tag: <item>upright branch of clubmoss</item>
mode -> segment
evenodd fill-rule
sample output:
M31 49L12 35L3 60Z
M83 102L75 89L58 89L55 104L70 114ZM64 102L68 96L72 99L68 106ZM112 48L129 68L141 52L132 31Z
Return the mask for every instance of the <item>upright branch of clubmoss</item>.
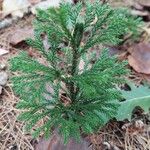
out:
M80 56L79 47L82 40L84 27L82 23L77 23L75 26L73 37L74 41L74 44L72 46L72 51L73 55L72 62L71 75L72 77L76 75L77 73L77 69ZM76 98L77 93L75 92L77 92L75 88L74 82L71 82L70 89L70 91L72 100L73 102Z
M39 51L46 61L46 66L34 58L31 58L27 53L23 52L18 56L10 60L12 72L18 72L19 75L12 77L13 87L17 95L19 95L21 99L17 106L20 109L26 110L19 117L21 120L26 122L26 128L29 132L41 119L45 119L44 124L34 130L33 136L37 137L41 133L48 137L54 127L57 128L59 133L64 137L65 144L71 136L72 137L78 140L80 139L80 133L92 133L98 128L104 125L107 121L116 116L121 95L116 86L124 81L123 76L128 73L125 68L126 62L119 62L115 56L111 57L108 53L108 49L104 49L99 57L100 58L94 57L95 64L91 63L94 55L90 49L97 45L114 45L120 42L122 35L129 33L129 32L133 34L137 32L137 26L139 23L139 19L133 18L126 10L120 9L113 9L107 4L101 4L98 0L93 3L86 2L83 6L81 2L75 5L67 4L61 4L59 8L50 8L46 10L38 10L37 17L34 23L35 33L35 38L27 40L28 44ZM79 65L81 61L84 62L81 71Z

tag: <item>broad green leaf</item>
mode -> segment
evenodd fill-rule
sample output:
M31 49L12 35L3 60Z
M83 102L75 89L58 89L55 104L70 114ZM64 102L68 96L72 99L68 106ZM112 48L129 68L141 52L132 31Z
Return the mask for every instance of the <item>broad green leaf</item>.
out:
M129 83L129 85L131 89L131 91L126 91L122 90L121 93L122 91L123 96L126 100L123 102L121 102L121 104L119 108L117 117L116 118L121 121L125 119L131 120L132 113L135 108L136 107L140 107L146 112L144 113L148 113L150 108L150 88L148 86L144 86L142 85L138 87L133 84L134 83Z

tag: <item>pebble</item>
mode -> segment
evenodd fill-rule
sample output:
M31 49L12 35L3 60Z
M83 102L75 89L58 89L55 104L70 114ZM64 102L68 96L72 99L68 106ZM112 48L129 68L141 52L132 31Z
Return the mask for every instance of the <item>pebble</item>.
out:
M2 71L1 73L0 71L0 86L5 86L7 82L8 78L8 74L6 72Z

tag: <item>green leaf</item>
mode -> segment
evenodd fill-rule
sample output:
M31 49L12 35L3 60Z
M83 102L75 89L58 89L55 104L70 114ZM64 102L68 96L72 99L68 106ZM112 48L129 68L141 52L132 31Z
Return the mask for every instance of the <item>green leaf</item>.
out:
M126 100L127 101L121 102L120 108L119 106L118 114L116 118L121 121L125 119L131 120L132 113L135 108L137 107L141 107L145 112L146 113L148 113L150 108L150 88L146 86L141 85L141 86L138 87L133 84L134 83L129 83L129 85L131 89L131 91L123 91L123 90L121 91L123 96Z

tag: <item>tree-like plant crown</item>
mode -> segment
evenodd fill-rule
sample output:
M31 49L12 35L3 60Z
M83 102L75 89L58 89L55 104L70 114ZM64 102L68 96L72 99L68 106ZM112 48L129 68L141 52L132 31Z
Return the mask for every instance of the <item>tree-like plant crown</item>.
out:
M139 20L132 17L128 14L126 10L120 9L114 9L107 5L97 1L93 3L86 2L84 6L80 2L75 5L67 4L61 4L59 8L50 8L46 10L38 10L37 18L34 23L35 32L34 39L27 39L28 44L39 51L47 61L46 65L44 65L35 59L30 57L27 53L23 52L18 56L11 59L11 68L13 72L18 72L19 75L13 76L12 80L14 89L21 99L17 106L20 109L26 110L18 117L22 120L26 122L26 128L29 132L39 121L43 119L44 123L34 131L33 135L37 137L40 133L44 133L47 138L49 136L53 128L57 128L59 132L63 137L66 143L71 136L76 139L80 139L80 133L91 133L100 127L104 125L107 121L115 116L117 112L121 95L116 86L124 81L122 75L126 75L127 71L125 68L126 62L118 62L116 56L110 56L107 49L102 51L99 57L96 57L95 51L90 49L97 45L115 45L121 41L120 37L125 34L131 32L136 32L136 28ZM46 40L47 46L45 43Z

